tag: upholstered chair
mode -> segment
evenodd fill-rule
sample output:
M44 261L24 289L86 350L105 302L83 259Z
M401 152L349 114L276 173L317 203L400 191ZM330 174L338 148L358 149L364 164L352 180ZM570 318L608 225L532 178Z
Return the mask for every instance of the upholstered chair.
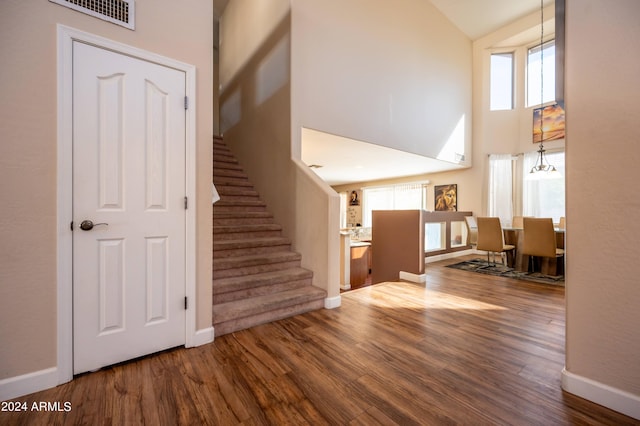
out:
M564 217L560 217L559 222L559 226L557 226L561 229L566 229L566 218Z
M558 257L564 256L564 250L556 247L556 237L552 218L531 218L525 217L523 222L524 234L523 239L522 254L530 256L531 261L533 260L531 257L551 258L556 261Z
M500 219L496 217L478 217L477 221L478 237L477 250L487 251L487 260L489 265L491 265L490 258L490 253L494 253L494 265L495 263L495 253L499 253L501 254L515 249L515 245L506 245L504 242L504 236L500 221Z

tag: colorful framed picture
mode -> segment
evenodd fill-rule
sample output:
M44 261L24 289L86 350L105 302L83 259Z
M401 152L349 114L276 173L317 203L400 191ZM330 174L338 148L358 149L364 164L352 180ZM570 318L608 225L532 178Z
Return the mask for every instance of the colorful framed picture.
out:
M555 104L533 109L533 143L538 143L547 141L565 139L565 114L563 106L560 102ZM541 124L541 117L543 117L543 120ZM543 134L543 138L541 139L542 134Z
M450 184L448 185L437 185L434 187L435 195L435 211L457 211L457 184Z

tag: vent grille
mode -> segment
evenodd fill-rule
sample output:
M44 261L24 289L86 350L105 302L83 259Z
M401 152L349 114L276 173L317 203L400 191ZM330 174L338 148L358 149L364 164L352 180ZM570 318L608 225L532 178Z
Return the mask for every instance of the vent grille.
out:
M135 5L134 0L49 0L49 1L72 9L125 27L134 30L135 28Z

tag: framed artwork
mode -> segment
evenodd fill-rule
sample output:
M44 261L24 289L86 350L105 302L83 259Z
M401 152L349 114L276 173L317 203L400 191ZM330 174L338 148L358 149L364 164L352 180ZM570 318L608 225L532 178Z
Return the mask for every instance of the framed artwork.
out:
M354 190L352 190L350 194L350 198L349 205L352 206L358 206L360 205L359 194L358 196L358 191Z
M555 104L533 109L533 143L538 143L547 141L565 139L565 114L563 106L560 102ZM541 139L541 128L544 135L543 139ZM543 117L543 121L541 124L541 115Z
M437 185L434 187L435 193L435 211L457 211L457 184L450 184L448 185Z

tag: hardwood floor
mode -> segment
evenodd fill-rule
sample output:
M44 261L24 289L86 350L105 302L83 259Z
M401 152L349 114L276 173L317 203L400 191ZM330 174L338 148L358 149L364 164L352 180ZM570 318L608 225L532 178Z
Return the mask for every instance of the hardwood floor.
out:
M70 412L0 413L0 425L78 424L157 425L195 424L218 425L306 424L317 425L371 425L510 424L555 425L570 424L611 425L640 424L630 418L561 391L560 374L564 364L564 288L494 277L442 267L456 259L427 265L427 287L402 282L382 283L342 294L342 307L332 310L321 310L219 337L213 344L191 349L176 349L76 377L71 383L13 400L32 406L32 402L71 402Z

